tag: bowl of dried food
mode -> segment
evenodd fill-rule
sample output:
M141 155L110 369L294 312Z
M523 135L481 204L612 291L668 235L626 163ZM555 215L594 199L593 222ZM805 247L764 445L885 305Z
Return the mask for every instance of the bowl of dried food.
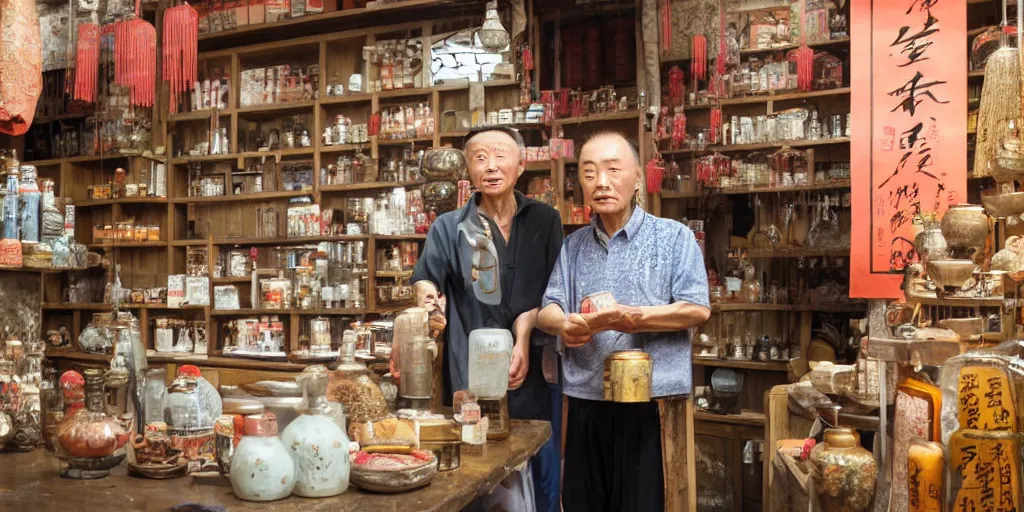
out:
M437 460L431 451L413 450L408 453L370 453L363 451L356 452L351 455L351 464L350 481L362 490L380 493L397 493L409 491L428 485L437 472Z

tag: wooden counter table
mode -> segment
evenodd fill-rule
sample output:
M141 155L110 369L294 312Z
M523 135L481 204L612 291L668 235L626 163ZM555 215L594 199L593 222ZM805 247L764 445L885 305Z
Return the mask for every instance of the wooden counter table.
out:
M60 511L97 511L108 512L124 510L166 511L185 504L196 504L211 507L219 506L229 511L243 510L298 511L304 512L327 511L394 511L398 512L459 511L476 497L489 493L500 481L527 462L551 436L549 422L513 420L511 437L504 441L488 443L480 454L470 454L463 450L460 467L453 471L439 473L427 487L411 492L389 495L365 493L352 486L340 496L318 499L308 499L293 496L276 502L256 503L240 501L234 495L227 479L211 483L186 477L168 480L152 480L127 476L124 464L112 471L110 477L94 480L72 480L59 477L59 462L50 451L40 448L28 453L0 453L0 510L27 512Z

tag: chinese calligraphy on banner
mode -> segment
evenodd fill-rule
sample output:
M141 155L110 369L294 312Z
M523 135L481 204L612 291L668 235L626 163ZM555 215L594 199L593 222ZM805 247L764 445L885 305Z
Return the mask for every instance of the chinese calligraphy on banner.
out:
M900 285L905 267L914 259L912 220L917 213L932 211L944 212L948 206L966 200L967 57L966 2L946 0L853 0L851 8L851 136L852 201L851 298L901 298Z

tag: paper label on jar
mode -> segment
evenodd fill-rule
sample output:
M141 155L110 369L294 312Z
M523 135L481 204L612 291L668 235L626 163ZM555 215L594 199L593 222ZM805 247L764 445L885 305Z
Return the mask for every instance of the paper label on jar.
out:
M737 293L741 290L742 286L742 281L740 278L732 277L725 277L725 281L726 287L728 292L733 293Z

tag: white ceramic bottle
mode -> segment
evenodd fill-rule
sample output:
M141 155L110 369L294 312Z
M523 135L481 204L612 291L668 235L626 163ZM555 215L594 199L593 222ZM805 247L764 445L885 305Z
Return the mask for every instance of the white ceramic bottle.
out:
M349 440L345 432L339 425L338 411L329 406L326 395L329 376L325 366L313 365L306 368L297 379L303 387L307 403L300 416L289 424L282 433L281 440L294 463L296 480L293 492L298 496L309 497L327 497L341 494L347 490L349 483L350 464L349 459Z
M230 469L230 479L234 493L240 499L248 501L272 501L289 497L295 485L295 467L291 457L278 437L276 416L271 413L246 417L245 422L245 433L232 455Z

